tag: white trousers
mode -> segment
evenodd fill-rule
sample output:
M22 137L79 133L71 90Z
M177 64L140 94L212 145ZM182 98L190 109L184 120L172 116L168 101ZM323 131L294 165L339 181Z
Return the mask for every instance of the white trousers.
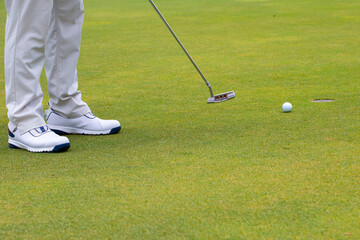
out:
M81 99L81 94L78 90L77 65L80 49L81 32L84 14L83 0L5 0L5 5L7 12L7 18L5 34L5 80L6 102L8 113L10 130L18 129L22 133L45 124L42 105L43 95L40 84L40 78L44 65L48 83L48 91L51 99L49 104L52 109L67 118L77 118L90 111L89 107Z

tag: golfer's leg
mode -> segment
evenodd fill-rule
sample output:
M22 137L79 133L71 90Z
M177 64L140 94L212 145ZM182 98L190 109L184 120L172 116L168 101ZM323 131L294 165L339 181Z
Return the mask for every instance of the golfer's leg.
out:
M21 134L31 129L44 125L42 106L42 93L39 81L44 62L44 53L45 41L48 31L50 16L53 1L45 0L30 1L26 0L5 0L5 4L7 12L7 18L5 34L5 77L6 103L8 110L8 116L10 121L9 126L11 130L18 129Z
M77 65L80 49L81 31L82 27L84 12L82 0L54 0L54 4L49 34L46 45L46 54L45 67L48 80L48 88L51 99L49 103L50 109L45 112L45 116L49 127L55 132L63 134L90 134L94 135L105 134L113 134L119 132L121 128L120 123L115 120L103 120L96 117L91 113L89 107L81 99L81 94L78 90L78 83L76 65Z
M82 116L90 111L89 107L81 100L81 94L78 90L77 70L76 69L80 50L81 32L84 14L83 0L54 0L52 12L50 28L46 43L46 51L45 68L48 81L48 89L51 99L49 103L51 109L66 118L74 118Z

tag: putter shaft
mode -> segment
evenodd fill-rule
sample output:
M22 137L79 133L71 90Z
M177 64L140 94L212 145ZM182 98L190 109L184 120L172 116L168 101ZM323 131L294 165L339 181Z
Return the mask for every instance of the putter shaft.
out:
M184 52L187 56L191 62L202 78L208 87L212 98L214 95L211 86L209 82L205 77L197 65L188 52L185 48L184 46L176 35L175 33L165 19L155 4L152 0L148 0L158 14L169 30Z

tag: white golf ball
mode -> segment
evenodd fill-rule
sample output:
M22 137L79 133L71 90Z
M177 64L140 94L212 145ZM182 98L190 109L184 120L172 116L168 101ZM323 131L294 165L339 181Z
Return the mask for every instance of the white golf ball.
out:
M285 102L282 106L283 111L286 112L290 112L292 109L292 104L288 102Z

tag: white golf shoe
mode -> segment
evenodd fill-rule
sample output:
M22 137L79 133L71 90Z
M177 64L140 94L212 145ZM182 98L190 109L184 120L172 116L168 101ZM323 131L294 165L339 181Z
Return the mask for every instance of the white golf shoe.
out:
M70 143L68 138L58 135L51 131L47 125L37 128L35 128L21 135L17 130L12 132L8 129L9 137L9 147L15 149L25 149L31 152L61 152L65 151L70 148Z
M80 117L72 119L68 119L61 116L57 113L50 109L45 111L45 118L50 129L56 133L60 135L69 134L78 134L95 135L99 135L116 134L121 130L121 126L119 122L115 120L103 120L95 116L90 112Z

